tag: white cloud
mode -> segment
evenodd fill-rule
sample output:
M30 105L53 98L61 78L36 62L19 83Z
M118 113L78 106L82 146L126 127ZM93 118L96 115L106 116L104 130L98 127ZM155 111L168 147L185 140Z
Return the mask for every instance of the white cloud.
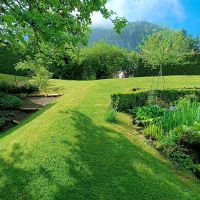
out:
M123 16L127 18L129 22L130 21L151 21L151 22L167 24L171 21L182 21L186 18L185 11L182 5L180 0L126 0L110 0L107 4L107 8L108 8L116 12L119 16ZM108 20L103 19L103 17L98 13L94 13L92 17L93 25L93 26L108 27L112 26L110 21Z

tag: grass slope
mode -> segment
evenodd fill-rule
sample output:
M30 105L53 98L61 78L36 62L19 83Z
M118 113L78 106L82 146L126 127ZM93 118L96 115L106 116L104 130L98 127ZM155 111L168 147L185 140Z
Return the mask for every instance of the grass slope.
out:
M0 199L29 199L71 199L115 199L165 199L169 200L180 199L200 199L200 183L192 176L173 169L169 162L162 158L157 151L145 144L141 137L132 127L130 117L124 114L119 114L119 122L116 124L110 124L105 122L104 115L110 101L110 94L116 92L128 92L133 87L138 87L149 88L151 84L152 78L135 78L135 79L88 81L61 81L51 80L51 86L62 88L65 95L44 110L39 111L26 121L20 125L9 131L0 135ZM200 76L180 77L166 77L167 87L188 87L199 86L200 82Z
M17 80L20 81L24 81L28 80L28 78L21 76L17 76L5 74L0 73L0 83L2 81L6 81L11 83L15 83L15 76Z

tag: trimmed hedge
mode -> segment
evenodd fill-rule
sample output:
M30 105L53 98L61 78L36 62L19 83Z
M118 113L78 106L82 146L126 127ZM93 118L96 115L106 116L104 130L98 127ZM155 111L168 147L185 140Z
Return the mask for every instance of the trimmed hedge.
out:
M163 75L167 76L174 75L200 75L200 53L195 53L197 54L192 54L188 55L183 64L175 65L168 65L163 67ZM141 59L139 63L137 69L135 69L134 74L135 77L140 77L153 76L157 76L159 72L159 69L155 69L150 66L146 66L143 62L142 64L142 60Z
M122 111L126 112L130 109L132 109L136 107L144 106L147 102L148 97L152 92L152 90L149 90L145 91L132 93L122 94L115 94L111 95L111 103L113 107L117 108L118 111ZM182 97L186 96L187 95L193 95L193 94L197 96L198 100L200 100L200 90L190 89L192 90L184 90L176 89L173 89L169 90L154 90L153 92L159 97L167 103L170 103L175 101Z

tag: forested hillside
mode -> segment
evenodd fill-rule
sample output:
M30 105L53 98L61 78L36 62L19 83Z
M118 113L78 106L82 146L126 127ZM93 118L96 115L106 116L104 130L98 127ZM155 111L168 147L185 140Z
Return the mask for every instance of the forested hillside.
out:
M132 49L136 49L137 45L142 42L142 37L151 34L151 33L156 31L162 29L162 27L158 25L153 24L148 22L132 22L128 24L127 27L122 30L121 34L118 34L113 30L98 28L93 28L89 41L89 45L91 45L95 42L96 42L100 40L104 40L109 43L112 44L120 46L125 48Z

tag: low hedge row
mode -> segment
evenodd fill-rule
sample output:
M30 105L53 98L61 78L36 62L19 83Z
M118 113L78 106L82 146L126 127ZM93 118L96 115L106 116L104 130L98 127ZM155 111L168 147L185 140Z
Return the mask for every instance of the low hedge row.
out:
M139 106L143 106L147 103L148 97L152 92L152 90L149 90L145 91L131 93L123 94L115 94L111 95L111 102L112 106L116 108L119 111L125 112L129 110ZM177 89L168 89L164 90L155 90L153 91L156 96L161 98L161 99L167 103L170 103L175 101L178 99L187 95L196 95L199 101L200 99L200 90L191 89L189 90L183 89L185 90Z
M200 53L195 53L197 54L191 54L186 57L184 62L183 64L175 65L171 65L163 66L163 73L165 76L176 75L200 75ZM138 66L134 71L134 76L137 77L156 76L158 75L159 71L159 69L155 69L150 66L146 66L141 60L138 65Z

